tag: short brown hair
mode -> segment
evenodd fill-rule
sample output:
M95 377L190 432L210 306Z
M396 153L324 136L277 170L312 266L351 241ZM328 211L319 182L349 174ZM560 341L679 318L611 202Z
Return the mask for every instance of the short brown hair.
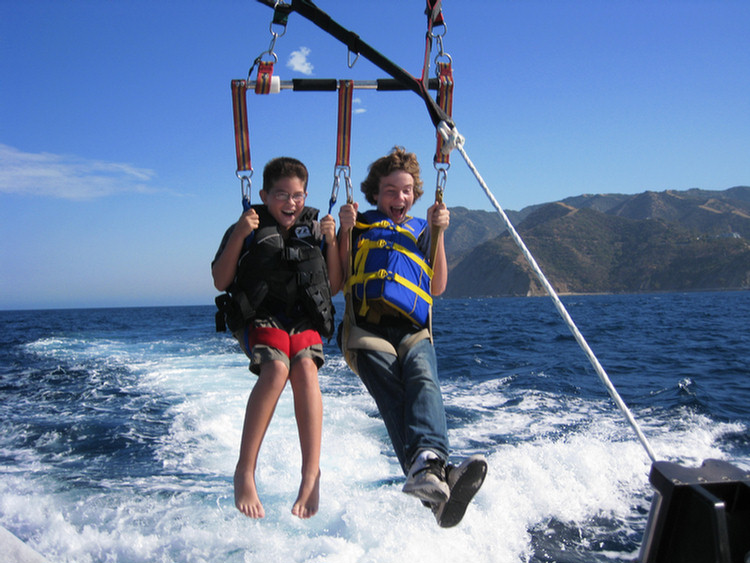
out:
M302 181L305 191L307 190L308 176L308 170L302 162L294 158L288 157L278 157L269 161L265 166L263 172L263 184L262 189L268 193L274 185L279 179L289 177L294 178L298 178Z
M420 167L416 155L407 151L402 147L396 145L389 154L380 158L371 164L368 169L368 175L361 185L361 190L369 203L374 205L377 203L374 196L379 193L379 187L380 179L391 174L395 171L404 171L411 175L414 182L413 189L415 202L424 193L422 189L423 182L420 177Z

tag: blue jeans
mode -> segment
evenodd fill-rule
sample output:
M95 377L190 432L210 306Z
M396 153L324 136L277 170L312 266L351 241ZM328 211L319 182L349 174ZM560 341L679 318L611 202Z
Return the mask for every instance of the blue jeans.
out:
M437 361L434 348L429 339L424 339L414 345L402 358L383 352L361 349L357 351L357 362L360 378L374 399L385 424L394 449L403 470L406 475L414 458L421 449L432 449L442 460L447 461L449 450L445 412L437 374ZM378 331L397 348L401 338L410 332L401 328L380 326Z

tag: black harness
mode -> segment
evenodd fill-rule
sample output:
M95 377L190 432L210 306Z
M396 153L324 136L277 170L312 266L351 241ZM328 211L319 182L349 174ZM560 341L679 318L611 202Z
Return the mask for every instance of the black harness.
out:
M332 302L326 264L320 246L313 233L313 223L318 217L318 209L306 207L292 228L289 238L284 239L278 224L264 205L254 205L253 209L259 214L260 225L247 239L239 260L235 280L226 293L215 298L219 310L216 315L217 331L224 331L228 327L233 333L258 316L272 316L291 321L304 317L310 318L316 330L324 337L330 338L334 331L334 308Z

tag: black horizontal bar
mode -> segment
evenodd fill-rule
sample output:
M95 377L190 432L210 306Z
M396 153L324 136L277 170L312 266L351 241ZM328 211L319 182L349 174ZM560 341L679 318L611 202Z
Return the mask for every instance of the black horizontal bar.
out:
M291 89L295 91L338 91L338 79L301 79L297 78L290 81L281 80L280 89ZM368 89L380 91L402 91L411 90L402 83L396 79L388 78L366 81L353 80L355 89ZM437 78L429 79L428 89L437 90L439 86L439 82Z

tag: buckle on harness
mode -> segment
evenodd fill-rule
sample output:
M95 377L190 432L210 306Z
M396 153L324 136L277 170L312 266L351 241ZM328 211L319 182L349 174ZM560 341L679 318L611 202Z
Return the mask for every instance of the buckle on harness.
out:
M310 259L314 254L315 249L312 247L286 247L284 250L284 256L286 260L294 262L302 262Z
M300 254L298 248L290 247L286 247L284 250L284 258L289 261L298 261L301 259Z

